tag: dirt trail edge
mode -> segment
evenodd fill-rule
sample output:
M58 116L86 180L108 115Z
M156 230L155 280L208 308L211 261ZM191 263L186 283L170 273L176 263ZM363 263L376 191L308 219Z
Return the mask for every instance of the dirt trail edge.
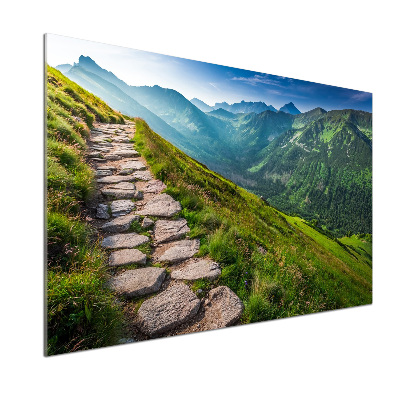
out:
M243 311L243 304L233 291L225 286L215 287L206 294L199 290L194 294L190 285L198 279L216 280L221 274L220 266L210 258L196 258L200 244L199 240L188 238L190 230L185 219L177 217L182 208L180 203L164 192L166 185L153 177L146 162L134 148L135 123L127 120L125 125L97 123L91 131L88 154L89 162L96 174L96 191L88 205L90 212L89 221L98 231L102 239L101 245L108 254L108 264L111 277L107 283L124 309L125 319L125 332L119 343L128 343L157 337L222 328L237 323Z

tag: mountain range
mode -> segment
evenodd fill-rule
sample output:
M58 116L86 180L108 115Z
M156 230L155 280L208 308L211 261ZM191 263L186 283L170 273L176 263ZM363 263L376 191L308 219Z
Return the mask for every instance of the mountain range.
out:
M261 113L265 111L269 111L278 112L276 108L263 102L247 102L243 100L239 103L228 104L227 102L215 103L215 106L210 106L198 98L194 98L190 100L198 109L204 112L210 112L214 110L222 109L234 113ZM296 115L301 113L292 102L290 102L281 107L279 111L294 115Z
M321 107L302 114L291 101L278 111L262 102L218 103L212 107L198 99L189 100L175 90L156 86L130 86L113 74L97 65L91 58L82 56L74 65L64 64L56 67L69 78L101 98L111 106L124 114L143 118L152 129L192 157L247 189L261 195L273 205L286 212L295 213L317 220L324 226L336 231L372 232L371 204L372 188L372 118L370 113L351 110L324 111ZM354 217L349 218L349 209Z

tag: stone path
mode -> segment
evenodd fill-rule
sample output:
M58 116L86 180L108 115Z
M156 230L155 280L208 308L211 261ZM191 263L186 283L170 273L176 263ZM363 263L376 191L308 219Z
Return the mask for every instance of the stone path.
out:
M195 294L191 287L194 282L200 279L216 281L221 274L221 267L211 259L194 257L200 248L200 240L187 237L190 231L186 219L177 217L182 208L180 203L164 192L166 185L152 176L146 162L134 148L135 124L127 120L126 125L106 124L95 124L89 142L88 159L95 172L97 183L96 192L89 206L93 217L89 219L102 235L101 245L108 254L108 263L112 277L107 284L123 304L127 322L127 337L119 339L119 343L129 343L150 338L226 327L237 323L243 311L243 303L228 287L211 284L214 288L205 294L200 289Z

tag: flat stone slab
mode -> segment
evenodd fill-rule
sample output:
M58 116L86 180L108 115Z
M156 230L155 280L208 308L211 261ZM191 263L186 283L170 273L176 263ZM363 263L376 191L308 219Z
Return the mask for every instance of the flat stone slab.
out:
M91 150L97 150L101 152L109 152L110 150L110 148L99 145L93 145L92 147L91 145Z
M147 260L146 254L142 253L139 249L124 249L122 250L117 250L111 253L109 259L109 266L113 267L117 267L126 265L131 264L138 264L142 265L146 264L146 258Z
M208 297L204 299L196 316L186 323L171 332L172 335L183 334L210 330L227 327L233 325L239 320L244 308L241 301L232 290L225 286L220 286L210 291Z
M200 306L200 301L187 285L181 283L168 287L168 289L152 298L144 301L138 311L139 328L146 334L151 337L159 335L170 330L194 317L198 311Z
M143 186L142 191L145 193L153 193L157 194L161 193L165 188L166 190L166 186L162 181L158 180L151 180Z
M109 288L118 294L130 298L147 295L158 291L165 278L166 273L164 268L147 267L133 270L129 270L122 273L111 279L108 283Z
M146 165L143 162L134 160L135 161L128 161L121 164L120 167L123 171L123 169L142 170L146 169Z
M125 176L118 175L114 175L112 176L108 176L101 178L97 180L98 183L102 183L106 184L113 183L127 182L131 182L135 181L135 177L131 175Z
M103 149L108 148L109 150L110 151L113 146L111 143L104 141L98 141L96 145L95 146L101 147Z
M136 213L140 215L151 216L170 217L181 211L181 204L173 199L170 195L163 193L156 196L147 203L142 210L141 210Z
M122 159L122 157L113 153L109 153L111 154L107 154L103 156L104 158L105 159L111 161L117 161Z
M104 204L99 204L96 210L96 218L103 219L108 219L111 217L109 213L108 205Z
M138 194L136 190L125 190L117 189L111 187L107 188L101 189L101 193L105 196L112 198L119 199L125 199L138 198L140 197L139 192Z
M217 278L221 275L221 270L218 263L211 260L203 259L193 259L189 260L183 268L172 271L171 276L172 279L176 279L185 280L191 281L199 279L204 279L213 280Z
M109 164L105 165L102 165L97 167L97 170L106 170L115 171L116 169L116 167L112 165L108 165Z
M96 137L91 138L91 140L92 142L104 145L108 144L110 145L112 144L107 142L104 140L108 139L108 136L99 135Z
M88 154L89 159L90 158L97 158L102 157L102 153L97 151L97 152L95 151Z
M122 150L114 151L113 155L114 154L123 157L134 157L139 155L139 153L135 150L130 150L120 149Z
M155 241L158 243L162 243L170 241L177 240L185 236L190 230L185 219L182 218L177 220L157 220L155 223L154 233L155 237Z
M146 170L144 171L137 171L133 173L132 173L131 177L135 179L135 180L148 181L152 180L153 178L150 172L151 171Z
M103 158L92 158L91 160L95 162L106 162L107 160Z
M117 217L128 214L135 208L135 204L130 200L116 200L111 203L111 212L113 217Z
M129 229L130 226L133 221L137 221L140 219L137 215L131 214L129 214L124 216L118 217L104 224L101 228L103 231L108 232L116 233L123 232Z
M113 188L123 190L136 190L136 186L133 183L129 182L121 182L112 186Z
M226 327L232 325L239 320L244 309L244 305L236 294L231 289L226 286L219 286L209 292L208 298L205 302L205 318L207 321L208 329L214 329Z
M192 257L197 253L200 247L200 242L198 238L193 240L183 240L175 242L165 245L159 249L156 250L155 255L156 260L160 262L165 262L174 263L182 261Z
M132 232L133 233L118 234L104 238L101 244L102 248L113 249L133 248L148 242L149 241L149 237Z
M146 229L147 228L151 227L150 226L154 225L154 221L151 219L147 217L145 217L142 222L142 225L141 226Z
M129 175L133 173L135 171L132 169L125 169L121 170L117 173L120 175Z
M97 169L96 172L96 176L109 176L113 174L114 173L110 170L106 169Z

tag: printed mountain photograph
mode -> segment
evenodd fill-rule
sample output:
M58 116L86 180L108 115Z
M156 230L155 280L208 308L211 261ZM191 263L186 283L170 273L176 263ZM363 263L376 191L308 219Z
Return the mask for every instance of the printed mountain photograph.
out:
M372 94L365 92L88 41L47 34L45 47L46 147L46 228L46 355L54 355L235 326L363 305L372 304Z

